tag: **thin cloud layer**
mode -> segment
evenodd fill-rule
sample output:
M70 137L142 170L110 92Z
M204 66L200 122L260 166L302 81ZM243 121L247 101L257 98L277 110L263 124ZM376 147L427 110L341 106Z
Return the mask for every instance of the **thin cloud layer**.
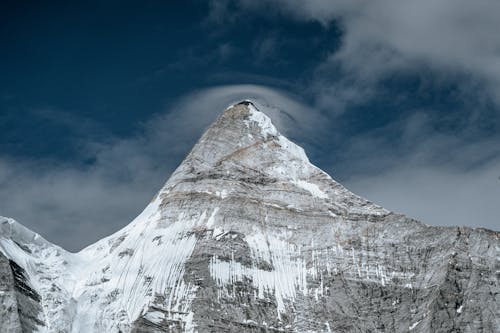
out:
M462 226L483 227L499 231L500 226L498 206L500 195L500 182L499 178L500 160L495 160L478 169L464 171L452 170L447 167L402 165L389 171L373 176L361 176L357 178L347 180L346 184L348 188L391 210L402 213L421 220L428 224L444 226Z
M484 227L495 230L500 229L498 202L500 195L500 149L497 139L486 139L473 142L468 142L453 135L447 135L433 129L425 115L417 115L403 122L398 122L381 131L393 131L395 127L399 129L397 142L391 142L378 131L359 136L346 147L345 156L350 158L344 162L344 168L351 167L353 172L343 179L343 183L351 190L391 210L411 216L431 225Z

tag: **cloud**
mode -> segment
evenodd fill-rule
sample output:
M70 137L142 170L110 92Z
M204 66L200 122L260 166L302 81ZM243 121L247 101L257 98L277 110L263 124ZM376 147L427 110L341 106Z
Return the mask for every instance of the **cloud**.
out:
M484 0L474 2L464 1L439 0L409 1L385 0L363 2L360 6L354 7L357 2L353 3L351 15L343 15L340 20L345 27L345 33L342 46L339 51L333 54L323 66L331 65L340 66L344 72L355 78L358 83L363 82L373 84L396 73L416 71L424 73L428 67L437 76L455 78L458 73L464 78L462 84L465 88L472 82L479 80L483 85L483 91L477 94L482 97L486 95L500 103L500 41L495 37L500 27L500 22L493 13L500 12L500 2Z
M421 220L428 224L447 226L454 225L463 226L484 227L495 230L500 230L498 203L500 196L500 160L489 162L480 168L469 170L453 170L449 168L434 166L416 166L404 163L386 172L372 176L363 175L346 181L346 186L352 190L387 208Z
M274 8L297 19L306 20L314 20L326 25L336 21L342 25L345 36L341 50L335 57L340 58L345 62L355 65L368 76L373 71L385 72L385 67L401 66L391 63L392 58L401 57L408 61L425 61L441 66L481 72L485 75L498 77L500 73L500 42L497 36L500 25L497 15L500 9L500 3L493 0L481 0L472 2L465 0L422 0L417 2L408 0L380 0L328 1L268 0L267 3L275 4ZM247 1L241 1L243 7L256 7ZM378 69L371 66L374 61L383 67Z
M123 227L137 215L160 188L212 121L229 105L246 98L251 98L268 107L272 118L283 131L300 139L311 136L321 122L319 117L292 96L276 89L253 85L233 85L203 89L185 96L139 127L136 135L125 139L103 134L101 128L99 136L84 137L79 129L78 136L82 160L94 161L89 165L73 164L62 165L57 161L16 159L6 156L0 157L0 215L12 217L56 243L70 250L77 250ZM64 117L62 113L43 110L43 115L76 131L81 124L92 123L79 118ZM97 125L89 125L93 132Z
M430 69L436 71L443 77L459 74L463 76L463 82L466 88L470 81L480 81L483 85L477 94L491 98L500 104L500 41L497 37L500 26L498 15L500 11L500 2L493 0L468 1L464 0L338 0L334 1L322 0L301 1L297 0L271 0L259 1L240 0L224 2L225 6L221 4L219 9L223 8L226 17L235 12L251 12L258 15L281 14L298 21L316 21L328 28L332 23L340 26L343 33L340 49L334 49L324 62L318 66L318 74L315 78L320 106L336 105L340 110L346 105L365 102L376 92L376 84L395 73Z
M442 132L433 128L432 112L415 112L414 115L404 120L396 121L384 128L360 135L350 142L343 153L350 158L342 168L349 168L350 173L344 177L343 182L349 189L387 208L419 219L428 224L437 225L453 225L483 227L496 230L500 229L498 201L500 197L500 147L497 139L485 138L473 141L468 141L449 133Z
M279 35L275 32L267 34L265 37L256 40L253 45L253 52L256 58L255 62L263 62L268 59L272 57L276 54L279 43Z

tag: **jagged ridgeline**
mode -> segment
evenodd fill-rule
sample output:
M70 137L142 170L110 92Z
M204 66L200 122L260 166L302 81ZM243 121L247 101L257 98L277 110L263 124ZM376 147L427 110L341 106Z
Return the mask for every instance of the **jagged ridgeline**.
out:
M311 163L302 149L280 134L260 107L246 101L230 107L211 125L175 172L142 213L126 227L77 253L70 253L50 243L11 219L0 217L0 332L349 332L500 332L500 244L498 232L460 227L432 227L402 215L393 213L353 194Z

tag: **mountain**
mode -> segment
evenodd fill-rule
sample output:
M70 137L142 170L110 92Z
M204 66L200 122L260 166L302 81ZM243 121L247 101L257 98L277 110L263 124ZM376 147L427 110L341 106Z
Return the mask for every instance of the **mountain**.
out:
M245 101L230 107L211 125L178 168L141 214L123 229L76 253L69 253L11 219L0 217L0 332L7 332L401 332L500 332L500 232L460 227L433 227L378 206L350 192L324 172L310 163L303 150L280 134L268 117L251 102Z

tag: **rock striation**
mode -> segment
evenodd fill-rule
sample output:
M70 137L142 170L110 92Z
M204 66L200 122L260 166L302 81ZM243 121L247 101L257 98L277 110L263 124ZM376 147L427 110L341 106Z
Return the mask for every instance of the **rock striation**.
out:
M324 172L311 164L303 150L280 134L268 117L251 102L245 101L228 108L210 127L142 213L126 227L77 253L66 252L11 219L0 218L0 331L5 332L376 332L500 332L500 232L460 227L433 227L383 208L350 192Z

